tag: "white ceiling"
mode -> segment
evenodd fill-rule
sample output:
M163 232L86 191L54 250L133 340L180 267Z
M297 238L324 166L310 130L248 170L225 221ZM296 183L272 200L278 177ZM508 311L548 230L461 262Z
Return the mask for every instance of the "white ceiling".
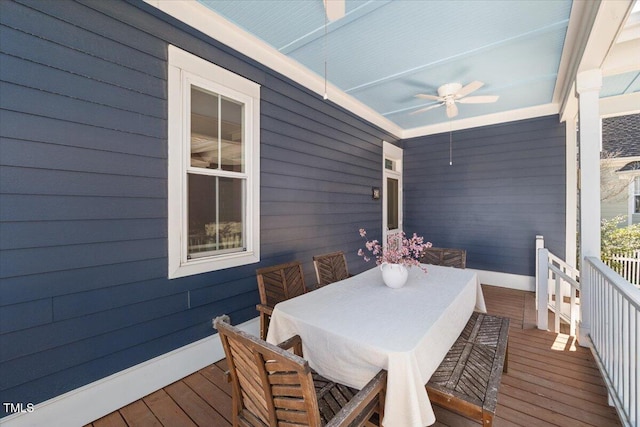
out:
M281 63L286 74L323 96L325 76L329 99L370 120L395 134L412 135L434 133L452 125L456 128L482 124L484 117L495 122L497 116L522 117L558 113L572 52L580 42L580 16L574 11L586 5L582 1L574 5L571 0L442 1L436 0L346 0L346 16L333 22L326 22L322 0L197 0L203 15L197 19L206 27L225 27L220 40L278 70ZM416 98L417 93L436 94L437 88L446 83L457 82L464 85L478 79L486 84L472 95L499 95L498 101L491 104L458 104L459 115L450 122L443 107L412 115L412 111L428 106L435 102ZM640 13L636 4L635 12L628 21L630 29L618 38L630 45L636 66L625 66L606 74L601 95L608 97L640 92L640 51L636 50L640 39Z

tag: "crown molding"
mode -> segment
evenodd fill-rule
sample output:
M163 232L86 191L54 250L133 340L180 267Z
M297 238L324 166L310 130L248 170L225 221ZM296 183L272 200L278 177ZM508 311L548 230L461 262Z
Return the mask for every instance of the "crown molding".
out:
M402 134L403 139L418 137L452 131L485 126L515 121L551 115L559 113L559 104L545 104L537 106L480 116L432 125L404 130Z

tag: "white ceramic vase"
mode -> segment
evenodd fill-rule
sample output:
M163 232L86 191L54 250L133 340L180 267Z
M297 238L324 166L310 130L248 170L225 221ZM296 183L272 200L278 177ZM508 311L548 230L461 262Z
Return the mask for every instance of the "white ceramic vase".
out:
M383 263L379 266L382 274L383 281L385 285L391 288L400 288L406 284L408 277L408 270L405 265L397 264Z

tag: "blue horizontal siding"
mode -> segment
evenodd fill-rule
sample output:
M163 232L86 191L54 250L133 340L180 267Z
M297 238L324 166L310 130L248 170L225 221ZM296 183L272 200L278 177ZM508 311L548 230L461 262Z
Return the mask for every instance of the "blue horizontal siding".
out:
M394 142L393 137L282 76L140 1L62 0L54 2L19 0L0 2L0 61L0 136L3 152L0 161L0 310L0 393L5 401L38 403L213 334L211 318L223 313L230 314L235 324L255 317L258 298L255 268L298 259L302 262L309 287L315 283L312 255L343 249L353 273L368 268L355 253L362 243L357 228L380 229L382 203L370 199L371 186L381 186L382 140ZM170 43L261 84L261 263L177 279L167 280L167 48Z
M40 2L27 1L23 3L11 2L3 6L3 12L0 23L8 27L17 29L36 37L46 39L54 43L104 60L110 63L119 64L126 64L127 67L162 79L166 78L166 70L163 59L152 56L138 49L130 47L130 42L120 43L115 41L110 37L98 34L84 28L90 22L84 22L78 19L71 23L59 18L65 16L68 10L73 10L67 5L54 6L57 17L49 14L49 7L44 5ZM118 29L111 24L108 29L109 35L117 33ZM131 33L131 37L136 37L140 32ZM36 10L33 6L40 7L41 10Z
M161 237L166 238L167 229L166 222L163 218L148 218L146 219L126 219L104 220L100 221L100 227L96 227L96 222L92 220L54 221L40 221L12 222L0 223L0 235L4 236L0 241L0 249L5 250L15 249L44 248L52 246L62 246L84 244L99 242L111 242L127 240L141 240Z
M0 221L31 221L105 219L146 218L153 218L166 217L166 199L108 197L80 197L63 195L24 195L0 194Z
M109 153L119 153L166 159L166 147L163 147L163 139L148 136L121 132L116 130L101 128L89 125L63 121L52 118L4 110L0 110L0 136L27 143L33 143L38 142L67 147L82 148L90 150L96 150L96 155L102 155L109 156ZM33 149L28 157L40 157L40 151ZM78 150L78 155L86 157L86 152ZM74 167L69 161L66 168ZM29 161L27 158L21 161ZM68 137L73 134L73 138Z
M77 268L83 268L100 265L157 258L166 256L167 245L166 239L156 238L150 239L76 245L10 250L5 251L0 262L0 278L7 278L16 276L49 272ZM34 259L39 260L34 264Z
M166 119L167 113L161 98L141 94L135 91L74 74L30 61L4 54L0 56L0 61L5 69L6 81L17 85L59 94L64 94L71 97L117 108L121 110L134 112L145 111L146 115ZM24 73L25 68L30 72Z
M88 149L84 149L51 143L12 139L0 137L0 144L2 144L2 156L1 165L43 170L84 172L95 174L123 175L125 176L166 179L166 159ZM147 166L143 171L139 170L141 161ZM74 157L74 162L69 162L70 155Z
M403 141L405 162L404 177L405 229L423 235L436 246L465 248L467 252L467 265L472 268L531 276L535 274L535 235L542 234L549 249L563 258L565 250L566 183L565 126L559 122L557 115L456 132L452 133L453 149L453 165L449 165L449 133Z
M0 334L4 334L37 326L47 324L52 322L53 316L52 304L50 299L41 299L3 307L0 311Z
M0 38L4 39L3 53L56 69L83 76L96 81L131 90L148 95L158 97L166 96L165 80L142 72L128 69L120 65L109 62L103 59L88 55L68 47L59 45L45 39L35 38L30 35L0 24Z
M6 110L26 113L38 116L42 116L75 123L88 124L93 126L159 138L166 138L166 120L140 113L134 113L88 101L83 101L67 96L42 91L0 81L0 92L4 95L0 99L0 108Z
M8 194L19 194L73 196L115 197L130 198L166 198L166 179L162 178L133 176L72 171L5 166L0 173L0 178L3 182L3 190Z

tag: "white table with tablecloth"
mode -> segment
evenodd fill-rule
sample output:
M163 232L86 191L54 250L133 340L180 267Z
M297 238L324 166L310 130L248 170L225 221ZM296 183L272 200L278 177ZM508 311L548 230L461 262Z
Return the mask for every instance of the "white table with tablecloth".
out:
M383 425L387 427L427 426L435 423L435 416L427 395L425 385L463 329L473 311L487 312L477 274L473 271L448 267L426 265L427 273L416 267L409 268L409 278L404 288L392 289L384 286L379 268L373 268L360 274L277 304L271 318L267 340L272 343L279 343L297 334L302 338L304 356L312 368L329 379L360 389L382 368L388 371L387 387Z

